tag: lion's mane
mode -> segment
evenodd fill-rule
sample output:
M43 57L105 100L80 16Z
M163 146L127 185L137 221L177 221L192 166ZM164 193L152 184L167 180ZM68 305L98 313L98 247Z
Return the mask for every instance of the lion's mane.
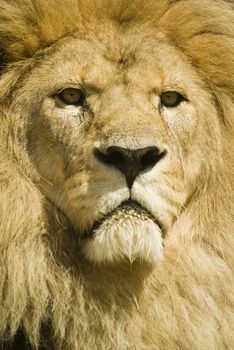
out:
M231 3L218 0L185 0L131 1L117 0L112 2L104 1L72 0L68 2L49 0L0 0L0 40L2 76L0 82L0 287L0 334L2 341L10 341L20 329L33 347L39 347L45 334L46 342L50 338L56 349L173 349L233 349L234 343L233 246L234 211L233 206L234 184L234 17ZM93 266L78 260L75 255L73 237L67 239L69 224L45 198L33 181L33 170L25 153L25 126L22 116L14 115L14 124L9 117L11 102L14 97L15 87L21 83L21 76L30 71L31 57L38 54L45 55L47 48L66 35L75 31L96 31L97 25L108 25L108 21L116 21L122 26L146 23L152 31L164 33L172 43L182 50L202 77L213 96L213 102L220 115L220 137L217 141L221 153L214 157L207 155L209 174L204 173L204 180L201 188L196 191L175 225L173 239L166 245L164 263L154 269L143 267L136 262L131 268L122 264L118 268ZM183 235L183 227L191 228L192 235Z

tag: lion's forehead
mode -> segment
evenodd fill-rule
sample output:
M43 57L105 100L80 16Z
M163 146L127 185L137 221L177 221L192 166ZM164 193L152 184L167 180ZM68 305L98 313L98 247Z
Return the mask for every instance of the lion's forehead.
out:
M123 83L126 86L133 86L142 90L149 91L153 90L160 91L163 86L179 85L183 85L185 89L190 87L193 81L199 81L187 58L165 38L161 38L160 35L144 34L137 32L130 35L124 34L120 32L111 33L111 29L109 29L110 33L106 31L100 35L89 40L75 37L68 37L57 42L52 50L51 54L47 53L39 62L39 70L36 69L36 74L47 76L41 82L47 84L82 83L88 91L101 91L106 90L110 85ZM49 73L51 80L47 79Z

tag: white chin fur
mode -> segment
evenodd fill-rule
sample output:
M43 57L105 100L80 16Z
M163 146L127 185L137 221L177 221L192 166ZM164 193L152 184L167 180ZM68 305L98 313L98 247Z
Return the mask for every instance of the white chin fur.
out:
M163 257L163 252L161 230L152 220L139 218L140 217L131 216L117 221L112 217L104 221L91 239L86 239L81 242L81 247L83 255L89 260L95 263L114 263L127 260L131 263L136 260L143 261L152 264L158 263Z

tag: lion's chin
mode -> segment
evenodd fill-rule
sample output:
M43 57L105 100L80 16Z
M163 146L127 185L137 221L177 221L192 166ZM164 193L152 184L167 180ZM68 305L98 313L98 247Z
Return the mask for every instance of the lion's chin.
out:
M155 264L162 260L163 256L162 233L160 227L150 214L140 206L125 203L109 215L100 223L94 228L91 237L86 237L81 242L81 249L84 256L89 260L95 263L116 263L125 260L131 263L137 260L152 264Z

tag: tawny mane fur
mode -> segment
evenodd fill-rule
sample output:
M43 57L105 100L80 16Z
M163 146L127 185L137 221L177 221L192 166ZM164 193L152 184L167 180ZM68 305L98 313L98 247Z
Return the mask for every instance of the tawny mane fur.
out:
M233 248L234 210L233 206L234 182L234 15L231 3L227 1L203 0L152 0L143 1L72 0L68 1L24 0L0 0L0 55L2 75L0 79L0 287L0 336L2 342L10 342L19 331L23 332L31 346L39 349L45 341L49 348L73 350L135 349L140 350L175 349L232 349L234 345L234 312L233 275L234 259ZM219 117L217 125L211 126L215 133L206 141L209 148L202 178L194 186L194 192L185 205L170 234L164 238L164 261L155 267L137 261L130 265L124 262L117 265L95 265L77 256L77 242L71 231L70 223L45 196L35 182L35 170L27 154L26 138L29 125L15 104L16 92L22 88L22 78L28 74L37 60L45 59L48 48L56 49L56 43L64 37L92 32L98 36L99 28L105 28L107 37L109 23L117 23L119 29L132 26L137 32L138 24L147 31L165 36L170 43L183 53L201 78L212 97L213 106Z

